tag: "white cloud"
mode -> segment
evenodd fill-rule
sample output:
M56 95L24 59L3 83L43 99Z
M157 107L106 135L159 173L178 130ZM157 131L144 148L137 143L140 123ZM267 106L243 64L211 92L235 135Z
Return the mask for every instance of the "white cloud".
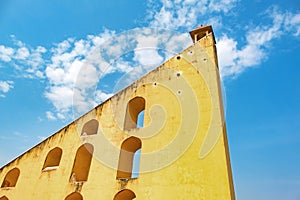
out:
M163 61L163 57L159 55L157 51L158 49L158 39L160 38L153 36L147 36L141 35L136 38L138 44L134 50L134 60L140 63L141 65L146 66L157 66Z
M95 93L95 104L96 102L95 106L99 104L98 103L102 102L109 98L114 94L112 93L106 93L100 90L97 90Z
M14 82L12 81L0 81L0 97L5 97L4 93L10 92L8 91L14 87Z
M47 67L46 70L46 75L49 79L50 83L52 82L57 83L63 83L64 75L64 70L61 68L51 67Z
M217 40L218 54L221 72L223 77L235 76L243 72L247 68L254 67L262 63L268 56L268 52L273 40L282 37L283 35L292 33L295 37L300 35L300 14L294 14L290 12L282 12L277 7L271 6L265 13L272 19L272 23L249 28L245 35L238 39L230 38L227 34L223 33L223 36ZM197 1L191 0L179 0L173 1L165 0L161 0L161 6L156 8L151 0L149 4L153 9L149 12L150 26L173 29L177 30L181 28L190 29L200 24L199 21L206 21L215 26L213 27L222 27L222 18L220 14L232 12L238 1L239 0L214 0L210 1L206 0L201 0ZM246 43L242 47L239 42L244 40Z
M219 39L217 43L219 65L223 67L229 66L233 66L235 63L238 56L237 43L233 38L230 38L226 35L225 35Z
M2 45L0 45L0 60L5 61L3 62L7 62L11 61L12 57L14 53L14 49L9 47L6 47Z
M65 112L69 112L72 105L73 97L74 94L73 89L72 87L62 86L54 86L50 88L50 90L45 93L46 98L48 98L58 111Z
M11 63L22 76L28 78L42 79L46 84L44 96L52 103L54 110L45 112L48 120L61 119L69 119L72 109L82 113L87 111L92 107L110 97L114 91L107 91L99 86L99 79L104 79L107 75L119 73L120 77L118 83L114 88L120 89L172 56L190 45L191 40L186 32L204 22L212 24L222 29L222 21L225 14L232 13L238 0L173 0L160 0L159 4L155 1L149 0L148 18L148 27L157 27L157 29L146 28L142 29L136 29L117 35L115 31L104 29L99 35L88 35L82 39L70 38L55 44L50 49L40 46L33 48L12 36L14 47L0 45L0 61ZM272 23L259 24L254 27L249 26L248 30L238 37L234 35L230 36L227 32L220 33L221 37L217 39L217 44L220 68L223 77L230 77L235 76L245 71L245 69L257 66L267 58L273 40L288 34L300 36L300 15L289 12L283 12L273 6L265 14L271 17ZM1 82L0 83L0 96L4 96L4 92L13 88L13 82Z
M56 120L56 118L52 112L51 111L47 111L46 114L47 119L51 120L52 121Z
M172 32L170 32L168 37L165 38L165 40L160 42L160 43L164 44L164 49L166 54L165 59L169 59L170 58L179 52L191 45L192 45L192 41L188 33ZM162 37L164 37L163 35Z
M150 29L139 29L133 30L117 35L112 31L106 29L98 35L89 35L84 39L69 38L61 42L56 44L48 51L42 46L32 48L21 41L17 40L15 36L12 36L15 48L3 47L8 56L5 60L11 59L16 70L22 73L22 77L42 79L46 81L47 86L44 95L51 102L54 107L54 111L46 113L46 117L51 120L55 118L64 119L68 119L73 109L81 114L87 111L92 107L111 96L112 92L104 92L96 88L99 80L109 74L117 72L122 73L132 72L129 80L133 80L157 66L168 56L173 54L169 52L175 52L184 48L180 45L187 43L182 42L183 34L179 33L174 34L170 32L162 32ZM133 53L132 61L126 61L123 55ZM159 49L167 49L165 53L159 53ZM137 70L140 65L144 65L144 68ZM132 68L136 68L133 73ZM45 55L46 51L49 54Z
M45 59L43 58L43 54L47 51L44 47L40 46L36 47L35 49L16 39L17 38L13 35L11 36L14 46L10 47L2 45L0 45L0 61L7 62L9 62L19 74L17 75L26 78L40 78L38 79L44 78L44 66Z
M261 63L268 58L269 51L271 43L274 40L282 37L286 34L294 33L294 36L296 36L300 26L300 16L298 21L299 14L294 14L287 12L285 13L279 12L277 8L273 8L272 11L268 12L272 20L272 24L262 25L257 26L249 28L248 32L245 33L246 44L240 48L238 48L238 41L225 35L224 35L219 39L217 43L218 53L221 75L223 77L230 77L235 76L243 72L248 68L257 66Z
M192 9L194 8L192 7L197 5L193 3L195 5L191 6L183 6L182 2L181 1L177 3L175 2L177 1L168 1L162 0L163 5L159 11L155 11L151 14L153 17L152 22L149 24L154 27L155 27L171 29L176 29L183 26L185 27L189 27L194 25L196 21L195 14L196 16L196 9Z
M63 41L63 42L58 43L56 46L56 48L53 48L52 51L54 54L58 54L59 55L67 51L71 46L71 43L75 40L72 38L68 38L68 39Z
M51 50L52 54L50 58L51 62L46 67L45 72L45 76L50 85L45 92L45 96L53 105L55 109L56 117L60 119L68 119L73 109L81 113L89 110L94 104L92 100L89 96L90 89L95 87L99 78L98 64L102 66L107 63L101 56L98 45L100 45L110 38L113 33L105 29L101 35L88 35L86 39L75 40L74 38L67 39L55 45Z
M7 93L12 87L13 89L13 86L14 82L12 81L0 81L0 91L5 92L3 93Z
M254 67L261 63L265 58L266 60L266 55L265 46L267 46L267 43L259 45L251 42L250 41L240 49L238 49L238 42L232 38L230 38L226 35L220 38L217 43L218 55L219 64L220 68L220 72L222 77L226 77L235 76L241 73L246 69L250 67Z
M30 54L29 50L25 47L22 47L18 49L15 56L15 59L19 59L23 60L27 58Z
M219 1L214 0L210 1L206 0L197 0L199 1L191 0L178 0L174 1L166 0L160 0L162 6L158 9L156 9L151 0L149 4L153 11L150 11L148 16L151 20L150 25L156 27L171 29L175 29L182 28L191 29L192 27L199 26L199 21L208 21L212 16L208 14L214 14L214 15L222 13L227 13L233 8L234 8L238 0L217 0Z
M39 141L43 141L48 137L44 136L37 136L37 138Z
M45 96L54 105L56 115L60 114L67 117L69 112L73 111L76 116L79 116L112 95L113 86L110 92L105 92L98 88L99 80L110 74L119 73L122 77L124 73L132 75L125 80L134 80L160 64L171 52L175 53L187 46L189 40L186 39L187 35L175 32L166 32L165 30L147 29L136 29L116 35L113 31L105 30L103 33L96 36L90 35L85 39L76 40L74 39L69 39L57 44L52 50L51 61L46 67L45 72L45 76L49 83ZM122 84L123 88L130 83ZM162 49L167 52L158 52ZM131 58L125 57L132 54Z
M57 117L62 120L65 120L66 118L63 114L59 113L57 113Z
M80 89L85 89L93 87L98 83L99 75L96 67L93 65L89 63L83 63L85 64L79 66L82 66L81 70L77 74L76 83L76 87L78 87Z
M295 36L299 36L300 34L300 13L298 14L293 14L289 12L286 15L284 23L286 29L292 31L293 35Z
M210 11L221 12L227 13L230 10L235 6L238 1L239 0L211 0L209 3L208 8Z

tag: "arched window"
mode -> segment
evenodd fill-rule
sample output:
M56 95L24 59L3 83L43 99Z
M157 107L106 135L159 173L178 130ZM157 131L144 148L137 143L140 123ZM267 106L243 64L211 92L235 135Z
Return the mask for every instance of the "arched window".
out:
M135 128L143 127L144 121L144 114L142 114L139 116L140 113L145 113L143 112L145 109L145 99L142 97L135 97L128 102L125 117L124 126L124 130L126 130L128 131Z
M48 152L48 153L45 160L42 170L45 171L56 169L58 168L61 158L62 154L62 149L58 147L55 148Z
M9 199L5 196L2 196L0 199L1 200L7 200Z
M87 143L83 145L77 150L77 151L73 166L71 176L71 182L82 182L87 181L90 167L93 153L94 148L92 144Z
M124 179L137 178L139 173L140 157L140 152L142 144L141 140L138 138L133 136L128 138L122 143L119 157L119 161L117 175L117 179Z
M81 194L77 192L74 192L70 194L64 199L67 200L83 200L83 198Z
M125 189L120 191L115 195L113 200L131 200L135 198L136 198L136 196L133 191L132 191L128 189Z
M82 129L81 135L92 135L97 134L99 123L96 119L93 119L85 123Z
M14 168L8 172L5 177L1 186L1 188L6 187L15 187L18 180L20 174L20 170L18 168Z

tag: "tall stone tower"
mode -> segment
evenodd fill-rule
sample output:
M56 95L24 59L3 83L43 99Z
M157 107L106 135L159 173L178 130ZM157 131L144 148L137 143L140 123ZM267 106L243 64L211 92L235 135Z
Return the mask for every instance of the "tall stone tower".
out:
M40 199L47 200L100 200L130 200L134 199L145 200L173 199L182 200L235 200L224 115L214 35L211 26L202 26L190 32L194 44L115 95L15 159L0 169L0 200L36 200Z

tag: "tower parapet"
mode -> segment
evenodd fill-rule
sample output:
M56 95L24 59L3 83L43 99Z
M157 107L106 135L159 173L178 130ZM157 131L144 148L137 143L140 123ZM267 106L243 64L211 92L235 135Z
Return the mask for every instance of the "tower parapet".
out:
M210 56L214 61L217 67L218 67L218 63L216 46L216 42L213 30L211 25L202 25L189 32L192 39L194 43L195 44L199 43L201 47L207 50Z

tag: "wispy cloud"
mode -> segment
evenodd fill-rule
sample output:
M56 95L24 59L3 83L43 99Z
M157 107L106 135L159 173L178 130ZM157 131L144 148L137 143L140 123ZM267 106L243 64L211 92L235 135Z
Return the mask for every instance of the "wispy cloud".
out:
M190 31L191 27L199 26L200 21L204 22L208 22L213 19L211 22L215 21L214 17L212 18L212 14L226 13L234 7L239 0L215 0L211 1L205 0L177 0L173 1L167 0L160 0L161 5L160 7L156 7L157 2L152 0L149 3L149 12L150 26L156 27L176 30L179 28L186 28Z
M269 17L272 23L260 24L254 27L250 25L247 32L238 38L230 37L225 31L220 38L217 38L218 42L217 43L219 62L221 74L223 78L235 77L243 72L248 68L256 67L268 58L268 54L272 41L286 35L291 35L297 38L300 34L300 13L283 12L275 6L270 6L262 15ZM153 26L178 30L188 30L199 25L199 22L207 22L218 27L222 27L222 13L230 13L236 5L238 1L234 0L209 1L205 0L196 1L192 0L185 1L183 0L170 1L166 0L161 0L161 7L149 10L150 25ZM247 41L244 45L239 44L240 41Z
M111 96L118 90L124 88L130 81L134 81L143 74L153 69L169 57L179 51L191 44L187 34L185 34L158 29L142 28L144 29L136 29L118 34L112 31L106 29L100 35L90 35L83 39L77 40L70 38L57 44L52 50L51 60L45 70L45 77L50 83L45 92L45 97L54 105L55 111L50 116L48 112L48 119L60 118L61 119L69 119L73 113L77 117ZM101 81L111 74L117 74L120 78L126 74L126 79L124 79L115 87L110 86L112 89L104 92ZM164 51L159 52L162 48Z
M16 38L14 35L10 35L13 42L13 46L9 47L2 45L0 45L0 61L7 63L14 67L16 71L17 71L19 76L27 78L43 78L44 76L44 67L45 59L42 55L47 52L46 48L45 48L41 46L37 46L36 48L32 48Z
M5 61L3 62L7 62L11 61L12 57L15 52L13 48L9 47L5 47L4 45L0 45L0 60Z
M89 88L94 88L98 80L98 76L101 71L97 70L97 65L105 66L109 64L98 54L96 48L110 38L115 33L106 29L100 35L89 35L84 39L76 40L73 38L69 38L55 45L50 51L52 53L45 70L45 77L49 84L45 92L45 96L53 105L55 109L55 112L46 112L48 119L53 120L57 118L62 119L69 119L71 116L72 106L80 107L80 110L86 111L90 108L90 105L94 106L93 102L87 99L88 95L86 93ZM77 101L74 102L75 95Z
M37 136L37 139L40 141L42 141L46 139L48 137L44 136Z
M9 90L11 90L14 86L14 82L12 81L0 81L0 97L5 97L5 93L9 92Z
M68 38L47 49L42 46L32 47L12 36L13 46L0 45L0 62L9 63L22 77L42 80L46 84L44 94L45 98L51 102L54 109L45 113L47 119L52 120L60 119L64 120L72 118L72 112L84 113L107 98L120 89L155 67L176 53L182 50L191 44L187 31L205 22L217 26L220 33L217 42L220 70L223 78L229 78L236 77L247 69L257 66L267 59L272 42L288 34L298 38L300 34L300 13L284 12L275 7L271 7L262 14L272 20L267 23L254 26L249 25L243 35L229 35L228 30L222 29L223 17L233 12L238 0L215 0L211 1L205 0L160 0L158 5L156 1L150 0L148 6L147 27L118 34L114 31L106 29L95 35L88 35L82 39ZM0 81L0 96L4 98L6 93L14 87L14 81ZM116 86L102 81L109 75L118 75L120 79ZM110 85L111 90L105 89L105 85Z
M262 24L254 27L250 27L246 33L244 37L246 44L240 48L238 48L239 45L237 40L234 39L225 34L218 40L217 44L220 68L222 77L228 78L229 77L235 77L246 70L248 68L255 67L261 63L268 58L268 54L271 44L271 42L285 35L292 35L295 37L299 36L300 24L300 14L294 14L290 12L281 12L277 7L272 7L266 11L267 16L271 19L272 23L270 24Z
M54 114L50 111L47 111L46 114L47 119L51 120L52 121L56 120L57 119Z

